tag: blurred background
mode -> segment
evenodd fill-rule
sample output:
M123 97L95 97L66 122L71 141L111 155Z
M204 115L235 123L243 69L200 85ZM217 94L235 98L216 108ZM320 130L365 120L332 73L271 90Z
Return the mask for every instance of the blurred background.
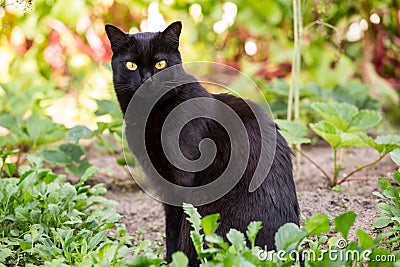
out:
M97 108L95 99L113 99L110 64L111 52L104 30L104 23L111 23L130 33L141 31L159 31L175 20L181 20L183 24L181 50L184 61L213 61L227 64L242 71L256 82L269 101L276 116L285 116L285 96L290 73L293 49L292 10L290 1L283 0L267 1L192 1L170 0L157 1L133 0L34 0L28 1L2 0L0 10L0 81L2 85L0 111L28 108L31 102L42 100L40 105L55 121L71 126L79 122L93 122L90 117ZM386 117L398 126L399 117L398 110L400 81L400 17L398 0L360 0L356 1L308 0L302 2L304 31L302 53L302 104L306 105L314 97L330 97L335 88L349 101L360 101L360 87L364 87L380 103L369 103L369 105L381 104L385 110L394 112ZM11 90L6 93L19 95L17 102L5 97L4 86ZM351 90L357 91L355 99L350 99Z
M293 22L291 1L284 0L264 1L198 1L166 0L158 1L136 0L0 0L0 146L17 147L25 153L43 144L53 143L66 137L69 142L78 142L80 138L98 136L105 131L121 136L118 128L122 118L113 92L110 60L112 55L104 28L105 23L111 23L130 33L141 31L161 31L172 21L181 20L183 24L180 48L184 62L199 61L210 61L224 63L239 70L251 78L268 101L275 118L286 118L287 102L293 53ZM302 2L303 20L303 34L300 101L301 120L305 123L313 122L316 116L309 106L313 102L321 100L347 102L363 109L383 110L384 123L375 131L387 133L394 132L400 125L399 99L400 85L400 23L399 0L368 0L348 1L326 0L307 0ZM254 89L241 88L246 96L256 99L258 94ZM113 152L113 144L104 139L100 140ZM81 124L85 126L68 132L64 131ZM233 86L240 87L240 80L235 80ZM52 154L50 158L54 161L56 155ZM35 125L43 125L39 130Z

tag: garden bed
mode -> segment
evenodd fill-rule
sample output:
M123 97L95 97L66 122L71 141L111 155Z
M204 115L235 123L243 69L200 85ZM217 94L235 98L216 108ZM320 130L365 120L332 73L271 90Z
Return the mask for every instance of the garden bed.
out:
M350 210L354 211L357 215L356 221L352 231L350 231L350 240L356 236L354 230L360 228L370 233L373 220L378 217L376 205L380 201L371 193L378 190L377 177L391 177L391 173L396 170L395 164L391 161L390 156L386 156L381 162L356 174L353 178L363 178L359 181L350 181L343 184L339 190L333 190L329 188L325 179L318 169L303 158L300 178L295 179L299 202L302 214L307 218L314 214L320 213L327 214L333 217ZM161 204L140 190L127 175L122 168L116 164L111 156L93 156L91 163L100 167L100 172L92 179L91 183L103 182L108 189L107 197L114 200L118 203L116 210L123 215L122 222L126 224L128 233L139 239L147 239L163 243L164 227L164 212ZM375 151L369 148L360 148L356 150L348 149L343 158L348 165L342 170L343 174L347 173L356 166L372 160L377 156ZM325 169L330 170L332 162L331 151L329 147L320 145L311 147L303 146L304 152L319 163ZM119 178L115 180L100 174L109 172L113 170L113 176Z

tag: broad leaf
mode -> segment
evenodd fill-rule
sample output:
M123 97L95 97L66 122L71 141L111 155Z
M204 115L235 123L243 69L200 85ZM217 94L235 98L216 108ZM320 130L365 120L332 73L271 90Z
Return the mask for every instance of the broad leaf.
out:
M75 143L79 142L80 139L87 139L92 137L93 136L93 132L89 129L86 127L81 125L77 125L67 131L66 136L66 140L69 142L75 142Z
M13 177L14 173L16 169L16 167L14 163L4 163L3 167L6 172L7 173L9 177Z
M399 166L400 166L400 148L399 148L395 150L390 153L390 155L393 161Z
M338 148L340 144L341 140L340 133L338 130L336 130L334 126L327 122L321 121L317 123L311 123L310 126L314 132L318 134L320 136L326 141L334 148Z
M172 262L167 266L174 267L184 267L188 266L189 262L187 257L183 252L179 251L172 254Z
M370 110L363 110L359 112L355 115L355 116L351 118L350 125L346 132L353 132L365 130L371 128L375 126L380 122L382 118L380 114L376 111Z
M373 226L376 228L383 228L387 226L391 223L392 223L392 220L388 217L381 217L377 219L373 222Z
M362 147L366 146L365 142L358 136L352 133L343 133L340 135L341 141L340 139L340 143L337 147L337 148L354 147Z
M275 235L275 243L277 251L283 250L285 251L289 251L295 248L300 241L306 236L306 232L302 231L296 224L292 223L286 223L286 224L279 228L279 229Z
M335 225L335 229L336 231L341 233L344 239L345 238L347 240L348 233L350 229L353 225L355 221L356 215L353 211L349 211L338 216L334 218Z
M297 144L310 143L311 140L308 138L306 138L307 134L307 128L303 124L296 122L285 120L280 120L278 119L274 121L278 124L279 128L280 126L282 136L285 138L288 143Z
M226 236L229 242L231 243L235 250L237 252L241 251L246 245L245 237L244 234L237 230L232 228L227 234Z
M324 233L330 230L330 222L328 216L325 214L316 214L306 220L304 227L304 228L308 233L308 235L319 235L320 233Z
M201 225L203 229L204 233L204 234L209 235L215 233L215 232L219 226L219 222L218 221L220 217L220 215L218 214L210 214L201 219Z
M345 131L348 127L352 118L357 114L358 110L355 106L345 103L339 103L335 102L331 103L320 102L316 102L310 106L315 110L321 115L323 119L341 131Z

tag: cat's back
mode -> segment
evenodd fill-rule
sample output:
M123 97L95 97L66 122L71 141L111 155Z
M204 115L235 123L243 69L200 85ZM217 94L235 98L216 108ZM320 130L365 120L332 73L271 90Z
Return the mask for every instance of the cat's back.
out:
M227 93L223 93L221 94L213 94L213 97L227 105L237 114L244 124L246 128L253 126L257 128L261 126L275 129L275 124L272 120L259 105L252 101L243 99Z

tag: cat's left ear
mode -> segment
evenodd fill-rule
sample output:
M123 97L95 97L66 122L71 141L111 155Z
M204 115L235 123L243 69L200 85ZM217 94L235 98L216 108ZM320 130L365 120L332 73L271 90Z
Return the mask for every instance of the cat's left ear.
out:
M179 42L179 38L181 31L182 27L182 23L179 21L178 21L171 23L162 33L163 37L177 44L178 46Z

